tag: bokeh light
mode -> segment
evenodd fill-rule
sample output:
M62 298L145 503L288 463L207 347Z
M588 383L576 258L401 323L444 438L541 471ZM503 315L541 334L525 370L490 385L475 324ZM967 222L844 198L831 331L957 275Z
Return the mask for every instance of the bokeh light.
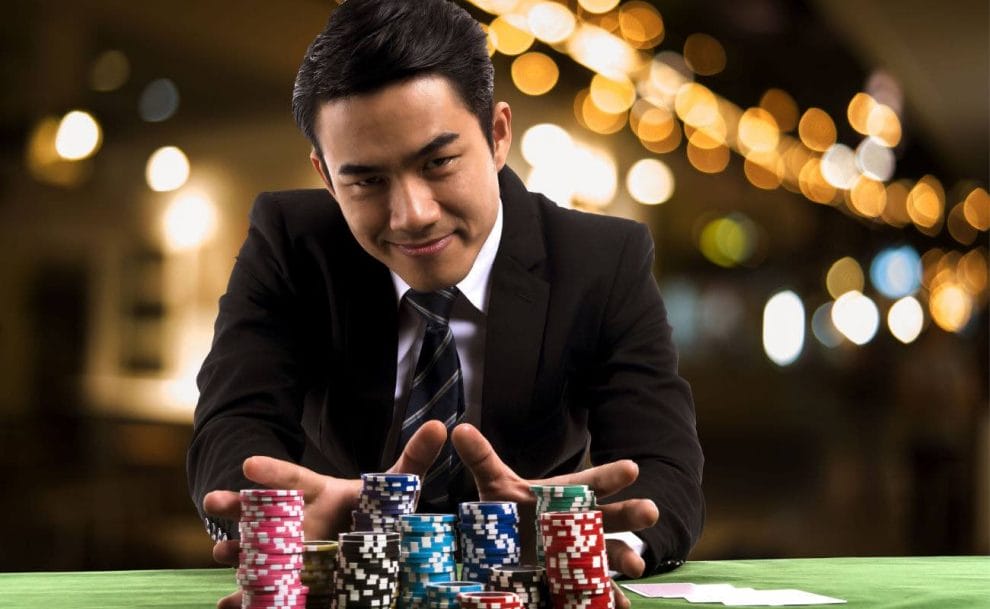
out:
M686 62L693 72L700 75L708 76L717 74L724 70L726 63L726 54L724 48L718 40L709 35L701 33L695 33L688 36L684 44L683 55Z
M516 57L513 61L511 67L511 76L516 87L522 92L528 95L536 96L544 94L551 90L557 83L559 76L559 69L552 58L542 53L536 52L529 52Z
M967 196L964 203L964 214L968 222L976 229L982 231L990 230L990 194L984 189L978 187L971 191Z
M699 249L708 260L722 267L730 268L746 262L750 259L757 246L757 230L755 225L748 217L740 213L736 212L707 222L699 233Z
M151 81L143 90L140 97L138 107L140 117L147 122L162 122L172 117L177 112L180 100L178 88L172 80L165 78L161 78Z
M641 159L632 166L627 174L626 187L633 199L643 204L654 205L663 203L670 199L674 191L675 182L673 173L667 165L658 159Z
M619 14L618 18L620 34L627 43L638 49L651 49L660 44L665 34L664 24L661 16L657 9L646 2L638 0L632 0L623 3L619 8Z
M910 188L910 184L905 180L900 180L886 185L886 202L881 216L884 221L893 226L900 227L904 226L910 223L911 221L907 211L907 199Z
M864 175L859 177L849 192L849 205L856 212L865 217L876 218L882 214L886 201L886 191L883 184Z
M890 148L896 147L900 143L902 135L902 130L900 120L894 110L888 106L883 104L878 104L873 107L868 116L866 125L868 134L884 145Z
M738 126L738 145L745 154L751 151L760 153L776 150L779 140L779 130L773 115L765 109L754 107L746 110L740 118Z
M201 193L180 193L170 204L166 210L163 218L163 222L166 246L170 251L183 251L198 248L214 236L217 228L217 210L212 201L205 195Z
M869 298L860 292L856 291L850 291L837 298L831 307L831 315L832 321L838 331L855 344L861 346L871 341L874 337L879 327L879 314L876 304Z
M660 142L667 138L676 127L673 114L666 108L656 106L644 100L638 100L633 106L629 115L630 127L641 141L652 142Z
M770 113L773 117L780 131L785 133L793 130L797 127L799 117L797 104L793 97L784 90L776 88L772 88L767 90L761 98L758 106Z
M618 4L620 0L578 0L578 2L581 7L589 12L598 14L605 13L615 8Z
M576 26L575 15L564 5L556 2L542 1L533 5L528 12L527 21L530 32L538 39L549 44L561 43L572 35Z
M827 302L818 307L813 314L811 324L813 334L820 343L829 348L834 348L840 346L845 339L832 322L831 315L832 302Z
M146 180L149 187L156 192L164 192L176 190L184 185L188 179L190 172L190 165L188 159L182 150L174 146L167 146L158 149L150 156L146 166Z
M636 100L636 89L632 82L626 78L617 79L604 76L597 73L592 79L589 91L591 101L601 110L609 114L618 114L628 111Z
M908 344L914 341L920 334L924 326L924 313L920 304L914 297L906 296L893 304L888 312L887 319L888 328L893 336L902 343Z
M968 222L965 216L965 202L958 202L946 216L946 226L951 236L958 242L964 245L971 245L976 239L978 235L978 231Z
M845 190L852 187L860 174L856 164L856 155L849 147L842 144L833 144L823 155L821 161L821 172L826 181L836 188Z
M818 108L809 108L801 117L798 128L800 139L809 149L823 153L836 143L837 133L835 123L825 111Z
M564 157L572 150L574 143L569 133L560 126L549 123L545 123L532 126L524 132L521 143L521 151L524 158L531 166L535 166L553 162Z
M712 174L721 172L727 167L730 160L730 152L728 147L724 145L719 145L712 148L707 148L701 147L694 142L689 141L687 148L687 157L692 166L704 173L708 173Z
M874 258L870 266L870 275L871 283L877 291L887 298L896 299L915 294L920 287L922 270L921 259L916 250L907 244L903 246L884 249Z
M868 123L869 117L871 113L878 104L869 94L862 92L858 92L851 100L847 107L847 118L850 125L858 132L864 135L870 135Z
M645 66L646 58L620 38L603 29L587 23L581 23L570 38L566 42L566 51L574 60L595 72L606 76L618 78L627 76Z
M804 306L799 296L789 289L773 295L766 303L763 314L763 344L764 350L769 359L779 366L787 366L797 360L803 348L805 336L805 317Z
M832 264L826 274L826 288L829 294L835 299L851 291L860 292L864 289L865 280L862 268L854 258L846 256L840 259Z
M891 178L894 172L896 162L893 150L883 145L874 136L862 140L857 147L855 154L856 166L866 176L874 180L885 182Z
M946 282L934 287L929 298L929 308L932 318L938 326L949 332L959 332L965 328L972 316L973 304L972 297L960 286L953 282Z
M692 82L687 82L679 88L676 95L674 107L677 114L685 124L695 127L702 127L712 124L718 116L718 105L715 95L705 86Z
M67 112L60 122L55 137L55 148L57 152L63 159L76 161L87 158L95 154L99 149L102 143L102 130L99 124L91 114L78 110Z
M570 162L572 173L570 179L576 182L576 187L574 193L574 200L598 208L604 207L611 203L617 193L618 181L616 164L614 159L607 151L579 146L574 151Z
M942 221L945 203L945 194L942 185L934 176L926 175L920 179L908 193L906 206L909 217L914 224L921 229L928 229L937 228Z
M575 96L575 115L579 123L584 127L596 133L605 135L617 132L626 125L628 113L624 112L615 114L604 112L593 103L588 89L583 89Z
M101 92L109 92L117 90L127 82L130 74L130 63L125 54L117 50L109 50L100 54L91 65L89 75L89 85L91 89Z
M524 17L509 13L495 18L489 25L489 35L497 51L506 55L513 56L518 55L528 50L534 42L534 35L528 31L528 25Z
M810 158L802 168L799 175L799 184L801 192L810 200L817 203L826 204L831 204L835 199L837 192L836 188L829 183L822 174L821 169L821 161L817 158Z

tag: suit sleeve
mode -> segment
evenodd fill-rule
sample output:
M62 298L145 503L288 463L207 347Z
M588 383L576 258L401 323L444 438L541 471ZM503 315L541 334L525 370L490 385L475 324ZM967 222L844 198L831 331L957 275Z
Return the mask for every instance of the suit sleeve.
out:
M603 319L596 367L585 386L585 395L588 399L592 462L599 464L626 458L637 462L640 472L637 482L604 502L639 497L652 499L660 510L658 525L636 533L648 544L644 555L648 573L656 571L661 561L685 558L700 536L704 518L704 501L701 486L703 457L697 434L693 400L689 385L677 373L677 356L665 308L652 272L654 253L652 240L645 226L638 225L626 240L614 277Z
M232 524L205 517L202 504L205 495L212 490L235 490L255 486L242 475L242 462L251 455L264 455L298 462L305 440L300 420L307 375L303 362L300 331L297 326L296 301L289 272L291 252L276 202L270 195L262 194L251 211L249 232L236 260L226 292L221 298L212 347L197 378L201 397L195 410L193 433L187 457L187 476L192 499L215 539L236 535L236 528Z

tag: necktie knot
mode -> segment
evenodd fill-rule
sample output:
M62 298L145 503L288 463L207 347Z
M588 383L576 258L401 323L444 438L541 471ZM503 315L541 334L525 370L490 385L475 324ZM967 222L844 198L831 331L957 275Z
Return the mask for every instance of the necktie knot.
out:
M456 287L451 287L432 292L420 292L410 289L405 296L414 309L430 323L447 325L453 305L458 293Z

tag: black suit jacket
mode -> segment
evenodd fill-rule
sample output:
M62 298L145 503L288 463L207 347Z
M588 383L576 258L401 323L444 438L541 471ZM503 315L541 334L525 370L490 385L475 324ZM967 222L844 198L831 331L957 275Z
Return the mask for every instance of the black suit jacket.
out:
M516 175L506 168L498 175L504 212L503 234L491 273L480 428L503 460L524 478L538 478L579 470L589 447L592 464L630 457L640 465L639 480L611 499L642 497L654 499L660 510L660 524L639 534L649 546L645 558L651 571L661 559L685 557L701 533L704 511L701 483L702 458L690 389L676 371L676 354L661 297L652 275L653 245L647 228L631 221L561 209L541 195L528 192ZM393 413L397 343L397 300L388 269L363 251L352 236L335 201L323 189L262 193L252 209L249 233L234 266L226 294L221 298L213 345L197 380L201 391L188 458L189 489L199 509L207 491L248 487L240 468L245 457L258 454L296 461L327 474L350 477L388 467L395 454L386 454L385 443Z

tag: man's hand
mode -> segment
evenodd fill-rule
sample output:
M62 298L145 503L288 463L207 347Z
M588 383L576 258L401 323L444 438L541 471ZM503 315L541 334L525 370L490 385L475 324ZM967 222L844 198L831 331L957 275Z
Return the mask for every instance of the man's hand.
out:
M638 466L631 460L617 461L574 473L541 480L524 480L502 462L490 444L478 430L469 424L461 424L452 431L452 442L465 466L473 473L481 500L513 501L520 505L520 522L530 522L535 515L535 498L528 488L532 485L587 485L595 491L597 497L603 498L615 493L632 483L638 477ZM631 499L600 506L606 531L634 531L653 526L659 518L659 510L652 500ZM609 564L612 568L629 577L640 577L645 567L643 559L621 540L608 540L607 545ZM613 585L617 607L627 609L631 605L617 585ZM520 535L526 535L529 527L523 527Z
M350 519L362 486L361 480L342 479L319 474L294 463L267 457L255 456L244 460L243 471L246 478L265 487L303 490L305 503L304 522L305 539L336 539L337 534L349 530ZM430 421L423 424L410 439L398 460L388 471L394 473L411 473L423 477L436 458L446 439L446 429L440 421ZM240 519L239 493L231 491L212 491L204 497L204 509L207 514L236 522ZM224 564L234 565L238 563L239 543L236 539L216 543L213 552L214 559ZM239 591L220 600L217 605L219 609L238 609L242 603Z

